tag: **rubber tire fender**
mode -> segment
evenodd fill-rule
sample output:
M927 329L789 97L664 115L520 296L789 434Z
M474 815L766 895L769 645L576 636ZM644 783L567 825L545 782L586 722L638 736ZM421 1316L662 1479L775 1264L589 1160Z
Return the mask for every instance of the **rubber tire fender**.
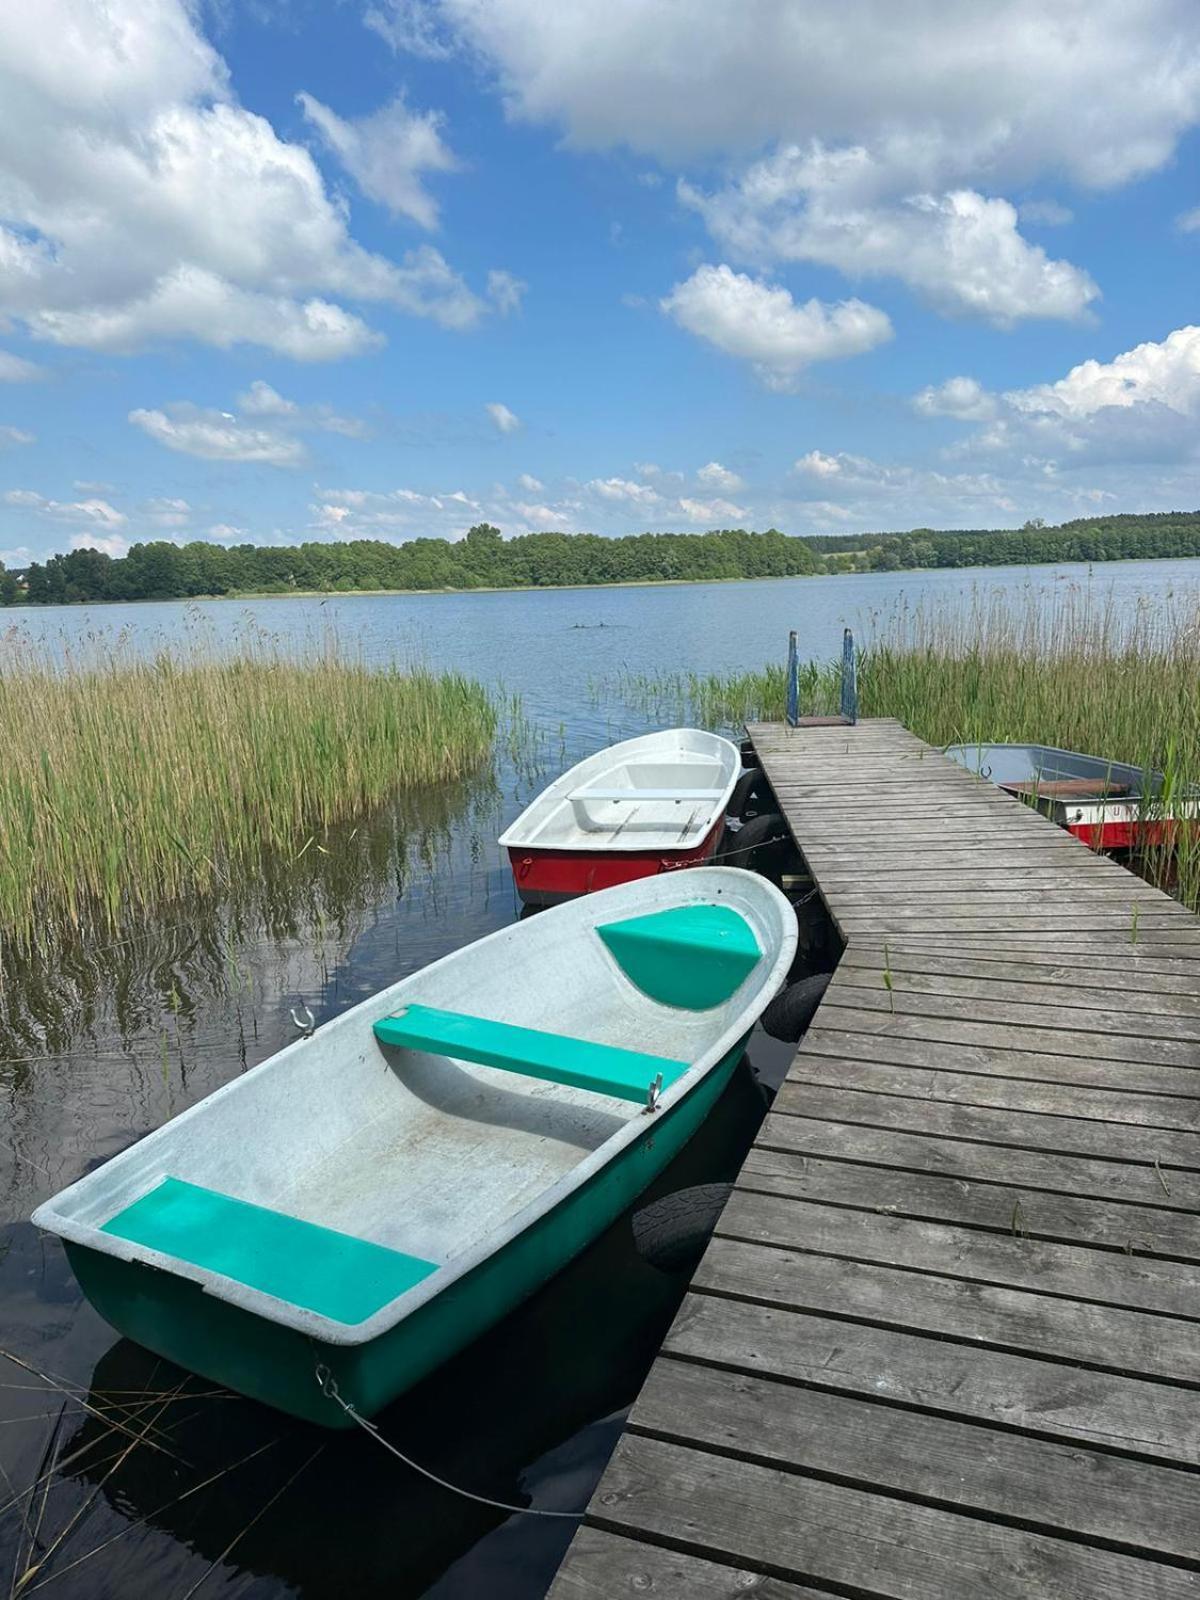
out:
M679 1190L650 1203L634 1213L631 1222L635 1245L639 1255L651 1265L667 1273L694 1264L703 1252L733 1189L732 1183L707 1183Z
M787 827L781 814L776 811L769 811L755 817L744 824L736 833L727 830L720 844L720 858L724 864L751 869L755 852L777 842L782 848L788 837Z
M798 1042L808 1028L832 977L832 973L819 973L801 979L786 986L765 1009L760 1019L764 1031L777 1040L790 1043Z

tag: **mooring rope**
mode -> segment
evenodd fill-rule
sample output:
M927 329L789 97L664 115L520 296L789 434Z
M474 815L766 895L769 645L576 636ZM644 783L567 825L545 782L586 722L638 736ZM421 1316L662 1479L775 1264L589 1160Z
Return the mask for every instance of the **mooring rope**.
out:
M354 1423L409 1468L446 1491L479 1504L508 1513L560 1519L579 1520L585 1515L584 1511L571 1512L516 1505L491 1498L463 1488L444 1479L406 1455L384 1437L375 1424L360 1414L353 1405L342 1396L329 1368L319 1364L316 1370L316 1377L323 1394L341 1407Z

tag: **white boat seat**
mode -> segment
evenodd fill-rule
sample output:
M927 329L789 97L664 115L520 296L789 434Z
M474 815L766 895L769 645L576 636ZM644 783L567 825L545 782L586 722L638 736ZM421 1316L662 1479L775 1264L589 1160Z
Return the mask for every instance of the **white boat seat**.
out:
M660 1073L664 1090L688 1069L688 1062L410 1003L403 1011L375 1022L374 1033L382 1044L468 1061L644 1104Z
M598 788L586 787L572 792L567 796L572 804L585 803L590 801L623 802L662 801L680 803L715 803L723 797L725 791L721 789L653 788Z

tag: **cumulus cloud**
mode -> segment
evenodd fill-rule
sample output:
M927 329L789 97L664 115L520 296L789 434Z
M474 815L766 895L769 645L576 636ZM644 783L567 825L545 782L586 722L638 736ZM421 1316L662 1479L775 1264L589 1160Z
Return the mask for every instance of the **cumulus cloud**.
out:
M324 404L302 405L285 397L260 378L254 381L236 400L241 415L272 418L281 425L300 431L308 429L329 432L351 438L365 438L370 431L361 419L343 416Z
M280 467L298 466L306 459L306 452L301 440L276 430L248 425L232 415L185 405L175 405L168 411L158 409L135 409L129 413L129 420L157 442L174 451L207 460L264 464Z
M821 0L708 0L700 28L690 7L590 0L551 7L535 0L378 0L370 20L397 48L441 56L458 48L489 65L510 116L563 129L566 145L579 149L633 148L677 169L717 160L738 176L713 195L683 189L731 257L761 266L788 259L821 262L853 277L898 276L943 313L980 316L1002 326L1024 317L1077 318L1096 297L1097 287L1082 267L1054 259L1020 235L1017 210L1002 194L1045 179L1104 189L1164 168L1185 133L1200 121L1200 12L1192 0L1149 0L1134 8L1119 0L1005 0L1004 5L947 7L942 0L852 0L833 11ZM1025 202L1024 221L1042 226L1066 221L1066 208L1046 198Z
M372 15L400 49L447 52L457 44L482 54L495 70L511 116L562 127L571 146L594 149L634 147L673 165L719 154L754 152L771 141L905 144L910 166L989 170L1003 181L1027 181L1040 171L1062 171L1088 186L1120 183L1161 167L1200 114L1200 16L1191 0L1147 0L1133 8L1121 0L1010 0L994 6L952 6L933 0L897 7L892 0L850 0L832 12L825 0L707 0L702 28L687 5L641 6L634 0L584 0L549 8L540 0L378 0Z
M0 425L0 449L17 446L32 445L36 440L36 436L30 431L10 425Z
M308 149L280 138L267 120L235 103L225 63L196 29L194 9L182 0L46 0L42 5L0 7L0 314L21 320L34 336L55 343L124 353L163 339L191 338L223 348L240 343L258 344L299 360L321 360L361 353L380 339L341 299L383 303L454 329L470 328L485 314L486 304L432 247L425 245L395 261L359 246L348 230L346 210L328 191Z
M486 404L485 409L494 425L500 433L507 434L517 431L521 425L521 419L505 405L499 402L491 402Z
M158 528L178 528L186 526L191 518L191 507L185 499L168 497L157 497L146 501L138 509L139 519L146 521Z
M126 525L127 517L108 502L99 498L90 498L76 502L62 502L47 498L34 491L17 489L8 491L4 497L5 503L56 521L114 531Z
M734 492L744 487L744 479L714 460L697 471L697 478L706 488Z
M802 368L814 362L842 358L862 353L893 337L890 321L883 311L854 298L830 306L815 299L797 305L788 290L733 271L728 265L702 265L660 302L661 309L686 330L732 356L750 361L761 380L774 389L789 389Z
M71 549L87 549L96 550L114 559L124 558L130 547L129 541L122 534L114 533L106 535L94 533L80 533L72 536L70 540Z
M838 475L841 470L841 462L838 457L825 454L814 449L794 462L794 471L820 478L829 478Z
M913 398L913 407L919 414L927 416L946 416L960 420L975 421L988 420L995 414L996 401L977 380L968 376L954 376L935 386L928 386Z
M519 487L528 493L540 493L544 488L544 484L531 474L523 473L518 476L517 481Z
M630 508L657 506L662 499L657 491L649 485L618 477L612 477L605 479L591 479L585 487L603 501Z
M401 542L408 538L433 535L457 539L486 514L482 504L461 489L434 494L403 487L383 492L352 488L319 488L312 510L314 530L339 539L380 538Z
M720 497L705 501L681 496L678 503L680 509L691 522L710 526L739 521L745 518L747 514L746 509Z
M1186 326L1169 334L1162 342L1145 342L1105 363L1091 360L1080 363L1059 381L1006 394L1008 403L1022 412L1048 412L1071 418L1087 417L1107 407L1132 408L1154 402L1187 417L1200 411L1200 326Z
M838 152L789 146L750 168L741 179L711 195L681 182L680 198L702 215L712 235L737 258L765 264L782 261L815 261L853 277L898 277L944 313L978 316L1002 326L1027 317L1077 318L1100 292L1088 274L1068 262L1054 260L1019 234L1016 208L1005 199L986 197L971 189L889 195L886 175L866 150Z
M395 215L407 217L430 231L438 226L438 205L422 182L424 174L453 173L460 164L441 138L444 119L439 112L410 112L402 94L369 116L353 120L344 119L310 95L303 92L296 97L305 115L365 195L382 204Z

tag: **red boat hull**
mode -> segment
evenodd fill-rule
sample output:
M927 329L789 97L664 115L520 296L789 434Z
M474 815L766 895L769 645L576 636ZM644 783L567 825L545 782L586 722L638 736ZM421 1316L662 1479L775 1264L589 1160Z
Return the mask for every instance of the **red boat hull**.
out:
M551 905L637 879L708 863L716 852L725 825L722 817L702 842L689 850L644 852L602 852L542 850L509 846L508 852L517 891L523 903L534 907Z

